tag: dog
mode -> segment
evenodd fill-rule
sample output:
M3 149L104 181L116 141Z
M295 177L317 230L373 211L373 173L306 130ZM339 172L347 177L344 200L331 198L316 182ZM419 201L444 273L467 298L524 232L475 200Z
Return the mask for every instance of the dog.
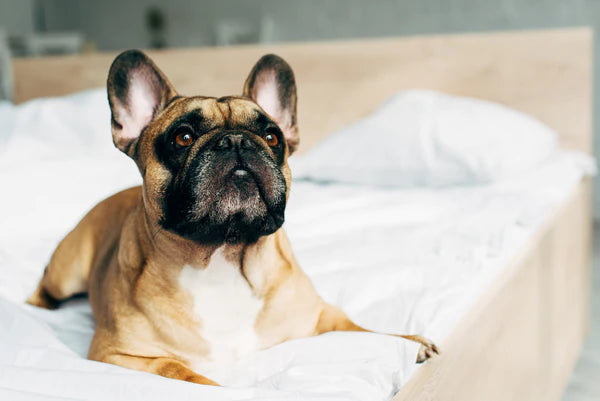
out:
M219 385L201 373L214 364L229 363L247 354L288 340L335 331L369 331L353 323L340 308L323 301L298 265L282 226L292 178L286 159L298 148L299 140L296 115L297 103L295 77L288 63L276 55L265 55L256 63L245 82L242 96L211 97L179 95L160 69L143 52L132 50L121 53L111 65L107 82L114 145L134 160L143 178L143 185L117 193L96 205L58 245L35 292L26 302L50 310L76 294L87 293L97 324L87 358L195 383ZM397 335L421 344L417 362L422 362L439 352L432 342L418 335Z

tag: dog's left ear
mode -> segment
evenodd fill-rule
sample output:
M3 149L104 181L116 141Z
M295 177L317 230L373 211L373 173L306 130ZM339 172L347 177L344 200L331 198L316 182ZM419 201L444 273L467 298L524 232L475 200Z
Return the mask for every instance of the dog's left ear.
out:
M269 54L264 56L257 62L246 80L243 94L254 101L276 122L286 138L290 154L296 150L299 142L296 114L297 110L297 98L294 74L287 62L277 55Z

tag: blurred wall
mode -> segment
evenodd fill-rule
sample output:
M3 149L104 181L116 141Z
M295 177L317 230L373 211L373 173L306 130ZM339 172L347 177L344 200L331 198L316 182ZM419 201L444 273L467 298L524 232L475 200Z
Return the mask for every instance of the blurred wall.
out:
M4 31L13 35L18 34L25 34L33 32L34 28L34 4L33 0L0 0L0 26Z
M93 1L67 0L41 0L46 16L45 24L49 30L81 30L102 49L114 49L128 47L144 47L148 42L148 34L144 22L144 11L153 5L164 12L167 22L167 41L170 46L186 46L209 45L216 43L215 32L219 24L227 20L260 28L261 21L270 21L271 40L284 41L310 40L415 34L529 28L592 24L600 20L600 0L376 0L303 0L293 1L271 0L222 0L218 1L162 0L115 0Z

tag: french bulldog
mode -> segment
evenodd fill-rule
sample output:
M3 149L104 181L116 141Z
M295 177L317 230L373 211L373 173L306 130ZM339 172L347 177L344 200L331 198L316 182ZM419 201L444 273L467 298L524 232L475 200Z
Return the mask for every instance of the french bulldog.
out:
M107 85L114 145L134 160L143 178L143 185L117 193L96 205L58 245L34 294L27 300L30 304L51 309L78 293L88 293L96 324L88 358L200 384L217 385L202 373L215 364L226 364L249 353L289 340L334 331L369 331L353 323L340 308L323 301L297 263L282 225L292 177L286 160L298 147L296 82L291 67L277 55L265 55L254 66L245 82L242 96L211 97L178 95L166 77L144 53L133 49L119 54L110 68ZM417 362L422 362L438 352L435 344L418 335L397 335L421 344Z

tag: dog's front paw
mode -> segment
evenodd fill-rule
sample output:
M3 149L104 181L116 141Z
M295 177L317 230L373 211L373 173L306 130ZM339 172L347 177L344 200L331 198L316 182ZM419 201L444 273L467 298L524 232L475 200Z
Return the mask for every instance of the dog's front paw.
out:
M435 344L429 340L423 337L418 336L416 337L420 337L418 341L421 345L419 349L416 362L418 363L422 363L429 359L435 355L439 354L439 350Z
M435 355L440 353L438 347L430 340L426 338L419 335L395 335L397 336L421 344L418 354L417 358L416 363L422 363L429 359Z

